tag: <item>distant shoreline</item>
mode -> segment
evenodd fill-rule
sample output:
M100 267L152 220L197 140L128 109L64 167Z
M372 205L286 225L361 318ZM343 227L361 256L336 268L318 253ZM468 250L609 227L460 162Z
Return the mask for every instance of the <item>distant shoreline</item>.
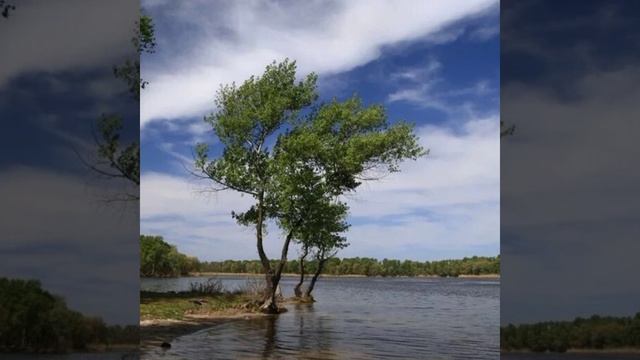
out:
M397 276L384 276L378 275L374 276L370 276L358 274L346 274L340 275L322 274L321 277L329 278L333 277L338 278L407 278L455 278L457 277L451 277L435 275ZM259 277L264 276L264 274L256 273L234 273L212 272L195 272L182 277L214 276L248 276ZM477 279L500 279L500 274L487 274L475 275L470 274L466 275L458 275L457 278ZM289 273L283 273L282 277L299 277L301 274Z

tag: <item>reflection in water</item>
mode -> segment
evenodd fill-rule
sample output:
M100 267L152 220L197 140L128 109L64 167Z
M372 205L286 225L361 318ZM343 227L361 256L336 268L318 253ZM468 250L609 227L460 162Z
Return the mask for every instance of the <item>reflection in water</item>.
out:
M113 351L115 352L95 353L80 353L58 354L0 354L0 359L7 360L134 360L139 359L139 355L135 352L121 352Z
M266 330L265 343L263 354L263 358L269 358L272 354L274 350L276 341L276 328L277 318L273 317L274 316L270 316L264 320Z
M175 339L170 350L155 349L144 355L145 359L389 359L495 359L499 357L499 281L454 279L411 278L393 279L369 278L324 278L319 284L316 296L317 302L312 304L287 304L288 312L279 315L247 319L227 320L207 329ZM198 281L197 277L181 280L143 280L143 289L153 289L165 291L179 289L183 282ZM295 279L284 279L283 292L292 295ZM226 286L232 288L243 281L243 277L225 278Z
M632 360L632 359L636 360L639 358L638 354L617 354L613 353L609 354L589 353L508 353L506 354L502 354L500 358L510 360Z

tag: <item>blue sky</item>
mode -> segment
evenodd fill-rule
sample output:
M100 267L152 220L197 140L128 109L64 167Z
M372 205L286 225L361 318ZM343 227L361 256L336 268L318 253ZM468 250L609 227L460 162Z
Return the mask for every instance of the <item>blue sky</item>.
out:
M143 1L143 9L155 19L158 51L142 58L142 76L150 81L150 87L144 90L141 102L142 178L141 195L141 233L161 235L187 253L208 260L257 258L253 234L233 222L229 212L247 208L252 200L230 192L214 194L203 192L208 184L189 175L193 147L198 142L210 143L214 151L219 149L214 136L202 119L204 115L216 111L213 99L218 86L233 81L240 83L250 75L260 75L269 62L286 58L297 60L299 77L313 71L319 74L319 93L322 100L347 98L356 92L366 104L383 103L391 121L404 120L414 122L422 144L432 151L427 158L403 164L402 172L362 186L356 194L349 195L351 229L346 235L351 245L339 255L425 260L499 254L499 9L496 1L407 2L198 2ZM282 237L276 226L270 226L265 247L271 256L278 253Z
M45 289L65 298L70 307L86 314L100 316L110 323L138 323L138 305L139 229L137 204L108 205L103 201L125 191L133 191L128 184L99 177L80 161L76 152L88 162L96 161L97 150L92 131L102 113L116 113L122 115L126 122L124 137L129 140L138 138L139 104L132 99L123 83L113 77L112 67L137 56L131 42L138 13L137 4L124 0L106 2L71 0L55 2L25 1L15 2L16 8L9 18L0 20L0 46L2 50L2 64L0 70L0 140L6 148L0 155L0 196L3 212L0 222L3 236L0 246L0 277L39 279Z

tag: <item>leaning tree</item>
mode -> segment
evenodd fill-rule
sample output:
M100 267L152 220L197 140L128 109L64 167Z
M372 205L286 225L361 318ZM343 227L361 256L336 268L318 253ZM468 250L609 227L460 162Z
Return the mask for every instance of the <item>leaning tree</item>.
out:
M399 172L399 163L405 159L415 159L424 154L411 125L403 122L389 123L383 107L378 105L366 106L356 97L341 102L334 100L325 104L316 104L318 97L316 90L317 76L313 73L296 82L296 62L286 60L268 65L262 77L252 76L239 87L234 83L220 87L216 97L217 112L204 118L212 127L222 150L220 155L210 159L207 144L197 144L195 154L195 166L203 176L213 182L212 191L232 190L254 198L254 205L242 212L232 212L232 216L241 224L255 228L257 250L265 275L267 290L261 308L264 312L277 313L276 292L286 261L289 247L299 228L305 224L305 219L315 216L322 201L356 190L363 180L371 178L371 172ZM272 266L263 246L264 233L270 220L276 223L284 232L280 261Z

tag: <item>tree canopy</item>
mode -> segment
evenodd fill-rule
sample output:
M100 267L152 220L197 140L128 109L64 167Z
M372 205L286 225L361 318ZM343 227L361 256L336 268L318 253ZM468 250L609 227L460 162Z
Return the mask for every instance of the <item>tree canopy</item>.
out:
M187 275L191 272L198 271L198 260L181 253L177 250L176 246L166 243L161 236L154 236L140 235L140 277L176 277L182 275Z
M501 347L505 350L527 350L539 352L551 351L556 352L564 352L570 349L601 349L634 348L640 347L640 312L632 317L606 317L595 315L588 318L577 318L572 321L556 321L542 322L533 324L509 325L501 328Z
M76 311L68 309L63 299L42 289L40 283L35 280L27 280L0 278L0 352L63 352L73 350L86 350L90 345L139 344L138 326L107 326L102 319L95 317L87 317Z
M197 144L195 164L203 176L213 181L215 191L230 189L253 197L256 204L241 212L231 213L241 225L255 226L257 249L272 297L265 300L265 309L275 311L275 291L283 267L286 263L289 244L311 213L324 204L331 204L339 195L355 190L370 171L382 169L392 172L399 171L398 163L405 159L415 159L425 153L415 136L411 125L400 122L389 124L382 105L364 106L359 98L355 97L342 102L336 100L323 104L317 104L318 95L316 89L317 76L312 73L296 81L296 61L285 60L267 65L263 76L252 76L239 87L234 83L220 87L216 98L217 112L204 118L212 127L223 148L221 155L211 159L206 144ZM273 269L263 248L263 234L266 222L272 218L286 233L282 248L279 265Z

